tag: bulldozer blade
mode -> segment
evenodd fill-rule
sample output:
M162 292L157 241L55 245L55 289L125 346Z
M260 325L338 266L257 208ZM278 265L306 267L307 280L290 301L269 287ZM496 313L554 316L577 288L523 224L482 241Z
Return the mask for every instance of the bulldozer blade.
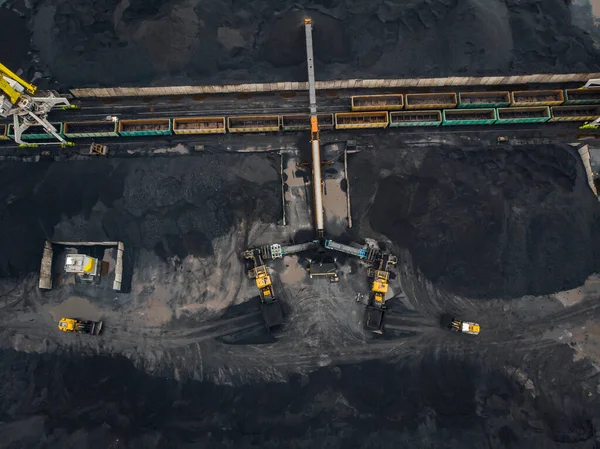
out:
M99 335L102 329L103 323L102 321L97 321L99 322L95 322L92 324L92 328L90 334L93 335Z

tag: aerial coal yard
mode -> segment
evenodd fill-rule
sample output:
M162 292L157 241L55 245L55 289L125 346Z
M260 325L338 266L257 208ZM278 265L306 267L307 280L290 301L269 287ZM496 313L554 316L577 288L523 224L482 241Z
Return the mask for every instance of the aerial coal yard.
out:
M600 448L600 61L597 1L419 0L384 2L278 2L166 1L0 0L0 140L0 381L0 448L404 448Z

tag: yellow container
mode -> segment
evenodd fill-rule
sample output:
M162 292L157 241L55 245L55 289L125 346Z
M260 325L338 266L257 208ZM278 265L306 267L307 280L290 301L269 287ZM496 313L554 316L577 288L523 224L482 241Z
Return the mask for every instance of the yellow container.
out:
M412 94L407 94L405 108L410 110L411 109L444 109L455 108L457 105L457 95L453 92L446 93L434 93Z
M335 119L336 129L353 129L376 128L384 128L388 126L389 122L388 113L384 111L379 112L344 113L335 113Z
M279 116L266 116L229 116L227 119L227 127L230 133L236 133L270 132L276 132L280 130L281 120Z
M551 108L551 117L550 121L592 121L600 118L600 106L592 105L571 105L569 106L556 106Z
M382 95L375 95L353 96L351 98L351 105L352 111L375 111L382 110L386 111L393 110L401 110L404 105L403 94L384 94Z
M222 134L226 133L225 117L179 117L173 119L173 134Z

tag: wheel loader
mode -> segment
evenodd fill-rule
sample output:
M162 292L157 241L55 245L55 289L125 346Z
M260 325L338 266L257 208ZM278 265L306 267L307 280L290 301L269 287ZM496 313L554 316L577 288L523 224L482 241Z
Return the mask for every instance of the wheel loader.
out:
M95 335L99 335L102 329L103 323L102 321L81 320L74 318L61 318L58 324L58 329L66 333L71 332L81 333Z
M441 326L446 329L457 332L473 335L478 335L480 332L480 326L478 323L465 321L456 318L449 315L443 315L441 319Z

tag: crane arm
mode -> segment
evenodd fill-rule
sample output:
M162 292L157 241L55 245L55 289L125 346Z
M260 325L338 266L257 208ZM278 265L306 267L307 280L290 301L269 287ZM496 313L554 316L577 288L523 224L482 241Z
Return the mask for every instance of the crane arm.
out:
M320 239L324 236L324 218L322 192L321 156L320 151L320 141L317 114L315 78L312 33L312 22L310 18L304 20L305 28L306 46L309 89L310 113L311 135L312 158L314 205L314 210L317 234Z
M14 81L24 88L29 94L33 95L37 91L37 87L29 83L24 80L1 63L0 64L0 75L1 75Z

